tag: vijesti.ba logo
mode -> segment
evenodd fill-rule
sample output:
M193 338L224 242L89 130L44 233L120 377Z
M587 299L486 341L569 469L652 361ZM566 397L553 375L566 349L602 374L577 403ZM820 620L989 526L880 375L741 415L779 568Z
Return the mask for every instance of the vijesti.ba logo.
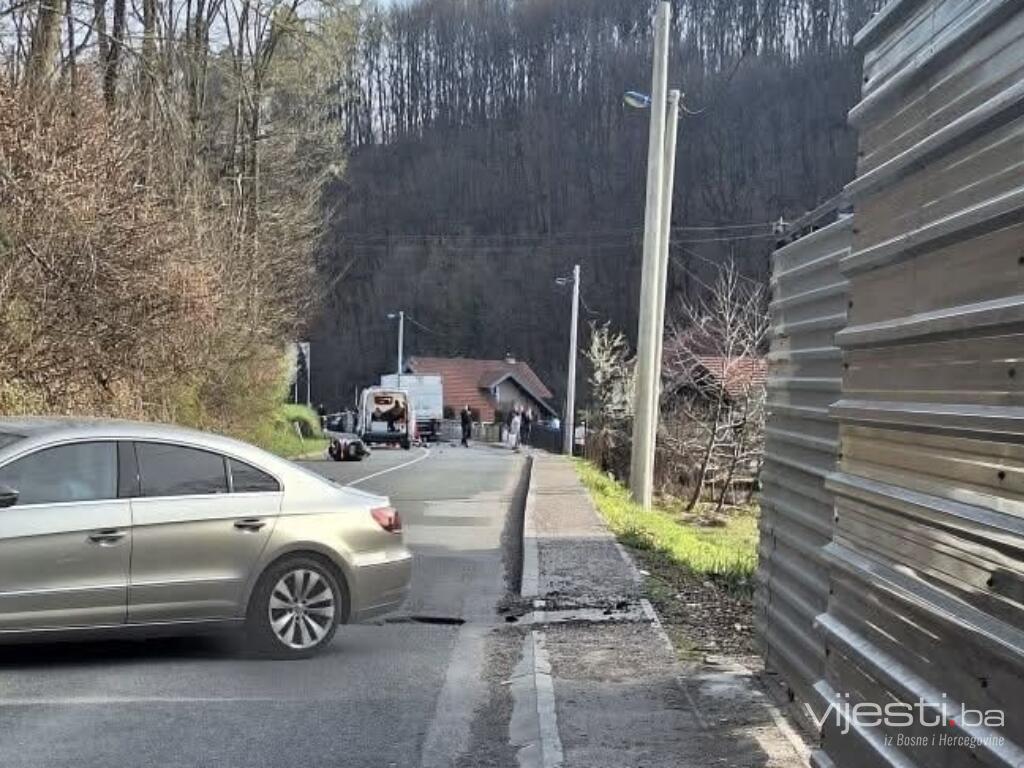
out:
M809 703L803 704L807 714L819 730L832 721L841 734L848 734L851 729L883 728L887 731L912 728L939 729L936 733L924 736L895 735L900 745L936 745L973 747L985 742L1002 743L1004 737L990 730L1005 726L1005 712L1000 709L977 709L947 700L947 694L943 693L938 701L931 701L921 697L915 702L889 702L883 705L872 702L851 702L849 693L837 693L823 714L818 715ZM893 735L887 735L886 743L893 743ZM975 729L982 729L976 733L969 733Z

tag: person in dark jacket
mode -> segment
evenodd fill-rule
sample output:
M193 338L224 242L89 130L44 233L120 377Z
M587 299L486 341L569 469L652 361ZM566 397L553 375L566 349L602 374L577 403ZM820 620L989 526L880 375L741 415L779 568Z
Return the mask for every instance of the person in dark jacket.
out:
M532 409L528 407L524 408L521 416L520 431L520 443L523 445L529 445L531 435L533 418Z
M469 447L469 440L471 436L472 428L472 413L468 403L461 413L461 427L462 439L461 444L465 447Z

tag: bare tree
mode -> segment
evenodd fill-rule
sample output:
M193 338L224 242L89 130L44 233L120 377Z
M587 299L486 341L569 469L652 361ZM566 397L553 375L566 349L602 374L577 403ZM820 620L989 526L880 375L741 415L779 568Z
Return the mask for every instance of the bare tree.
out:
M287 0L112 0L64 0L58 6L35 0L0 0L0 56L10 79L0 73L0 412L81 412L170 419L245 433L281 395L284 341L295 338L317 308L316 256L321 230L323 189L345 166L338 124L324 118L344 99L339 64L353 43L348 0L325 2ZM65 78L54 77L63 61Z
M743 277L731 263L721 268L717 279L705 294L695 300L679 302L665 345L664 373L667 399L674 404L675 418L681 429L666 436L676 460L691 468L688 510L695 508L707 485L718 486L717 507L720 511L733 486L738 470L745 469L752 484L759 470L763 441L765 390L765 366L763 358L769 323L764 286Z

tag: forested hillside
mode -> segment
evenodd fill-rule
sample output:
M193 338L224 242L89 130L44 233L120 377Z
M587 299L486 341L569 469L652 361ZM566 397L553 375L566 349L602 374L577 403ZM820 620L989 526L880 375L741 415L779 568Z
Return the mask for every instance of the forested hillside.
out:
M631 335L635 332L646 166L647 114L624 108L621 96L626 89L649 90L652 2L631 0L416 0L386 9L370 5L360 19L358 42L348 66L343 125L351 156L347 176L330 190L330 233L324 278L335 284L315 336L314 386L320 397L336 405L351 398L352 387L393 366L395 331L385 312L404 308L423 325L407 328L407 351L418 353L494 356L510 351L532 362L553 389L562 390L569 297L553 283L579 261L583 271L584 320L608 320ZM678 150L670 292L699 291L722 259L734 258L752 279L764 279L772 242L770 221L797 215L840 190L853 173L856 146L845 115L859 93L859 68L849 41L876 4L865 0L675 0L670 85L686 92Z

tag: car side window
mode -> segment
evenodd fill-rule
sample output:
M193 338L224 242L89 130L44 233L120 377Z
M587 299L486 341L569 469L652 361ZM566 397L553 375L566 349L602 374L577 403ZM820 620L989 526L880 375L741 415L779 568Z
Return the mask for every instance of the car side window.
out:
M232 491L236 493L261 492L277 492L281 490L280 485L274 477L250 465L232 458L228 460L232 481Z
M141 492L143 497L157 497L220 494L229 492L224 456L199 449L170 444L143 442L136 442L136 453L141 481Z
M115 442L96 441L68 444L43 449L18 459L0 468L0 483L18 491L18 505L64 503L116 499L118 495L117 451Z

